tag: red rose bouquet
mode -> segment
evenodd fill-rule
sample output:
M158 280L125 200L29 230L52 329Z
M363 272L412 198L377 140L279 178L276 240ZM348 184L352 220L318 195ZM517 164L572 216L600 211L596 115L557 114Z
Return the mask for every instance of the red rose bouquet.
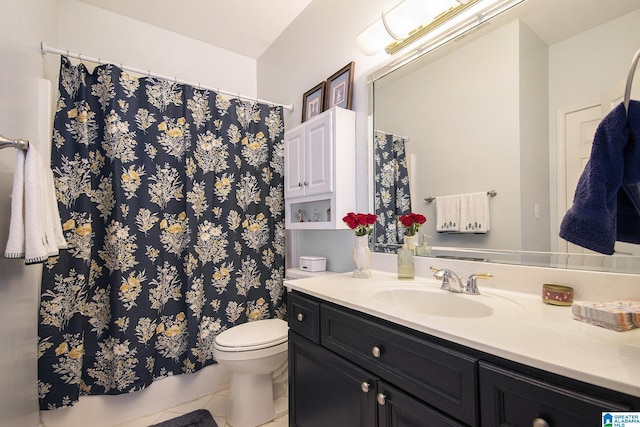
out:
M405 235L409 236L413 236L417 233L420 226L426 222L426 218L424 215L415 213L411 213L400 216L400 222L405 228Z
M375 224L377 219L377 215L373 214L357 213L350 212L342 219L350 228L354 230L356 236L362 236L367 235L371 233L371 225Z

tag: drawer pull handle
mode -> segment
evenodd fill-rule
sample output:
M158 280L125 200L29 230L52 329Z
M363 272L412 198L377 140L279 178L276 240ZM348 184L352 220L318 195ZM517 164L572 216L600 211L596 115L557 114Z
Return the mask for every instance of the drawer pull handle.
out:
M303 321L304 317L303 313L298 313L296 319L297 317L297 320L301 322Z
M361 389L364 393L368 393L370 388L370 384L367 382L362 382L361 385Z
M372 354L375 358L379 358L381 355L381 349L379 347L375 346L372 349Z
M384 394L380 393L378 393L376 397L378 404L382 406L385 405L386 401L386 397Z
M533 422L532 427L549 427L549 425L544 419L540 418L537 418L533 420Z

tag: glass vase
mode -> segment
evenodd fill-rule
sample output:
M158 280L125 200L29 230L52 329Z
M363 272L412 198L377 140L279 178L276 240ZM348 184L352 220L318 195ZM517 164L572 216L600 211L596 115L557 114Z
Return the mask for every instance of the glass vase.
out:
M371 278L370 263L370 257L371 257L368 239L368 235L363 236L355 236L355 239L353 251L353 259L355 266L352 277L359 278Z

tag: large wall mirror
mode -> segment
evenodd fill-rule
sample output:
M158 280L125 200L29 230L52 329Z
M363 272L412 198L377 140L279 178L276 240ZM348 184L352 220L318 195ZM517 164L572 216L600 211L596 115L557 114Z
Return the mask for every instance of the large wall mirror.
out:
M387 157L374 142L385 140L382 146L404 145L408 185L404 199L411 204L411 211L424 214L428 219L419 232L430 236L431 256L451 257L544 266L640 273L640 246L616 243L616 255L604 256L567 243L558 237L559 223L571 204L579 175L589 155L589 145L601 117L621 101L632 58L640 46L640 0L527 0L468 33L426 54L411 53L393 60L369 77L372 157ZM425 199L488 191L495 191L495 197L490 197L490 231L483 233L448 233L436 231L436 203ZM372 202L378 214L384 214L381 197L392 197L380 192L379 184L390 166L372 160ZM388 240L380 227L375 235L374 251L395 252L399 241ZM633 94L640 93L640 75L638 71Z

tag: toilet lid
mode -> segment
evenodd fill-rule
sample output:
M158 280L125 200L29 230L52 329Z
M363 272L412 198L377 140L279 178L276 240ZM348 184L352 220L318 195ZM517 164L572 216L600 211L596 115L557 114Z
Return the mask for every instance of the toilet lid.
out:
M287 340L288 328L288 323L280 319L266 319L262 320L250 322L235 326L221 333L215 338L215 342L219 347L238 348L247 348L249 347L253 349L263 347L267 347L279 344Z

